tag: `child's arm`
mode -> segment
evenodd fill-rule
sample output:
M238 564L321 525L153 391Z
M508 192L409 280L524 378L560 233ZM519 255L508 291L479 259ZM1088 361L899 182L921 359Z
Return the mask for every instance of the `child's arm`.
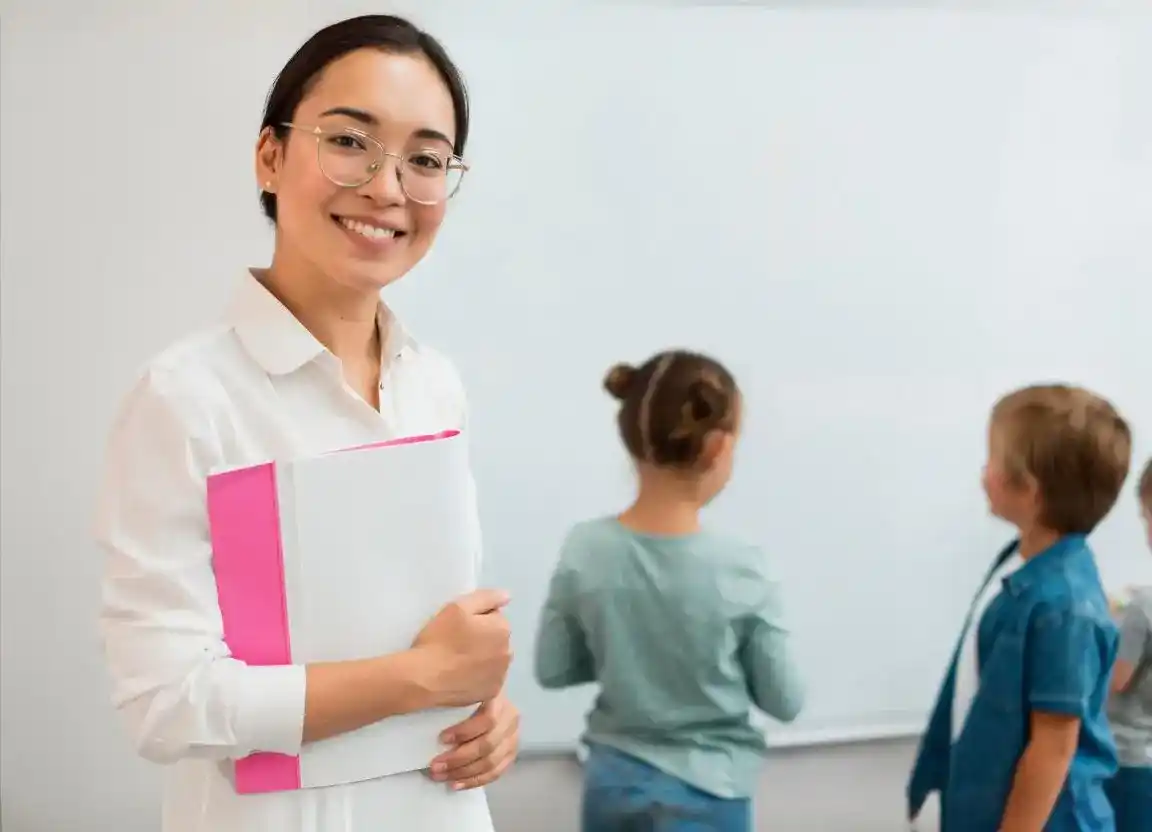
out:
M536 639L534 669L537 681L544 689L557 689L588 683L595 681L594 663L583 628L575 614L572 583L574 576L565 565L563 557L551 580L547 599L542 610Z
M1068 609L1045 609L1035 615L1027 634L1026 670L1028 703L1031 709L1029 740L1018 765L999 832L1041 832L1048 820L1064 786L1078 746L1082 720L1091 715L1092 701L1102 679L1109 671L1102 658L1104 634L1102 626L1093 618Z
M1111 684L1111 690L1114 694L1126 692L1131 684L1138 666L1152 643L1152 622L1139 604L1131 603L1126 606L1121 624L1120 642L1117 659L1114 666Z
M790 634L784 623L783 606L778 582L758 574L751 607L743 622L739 659L748 681L750 694L756 706L771 717L784 722L791 722L798 716L804 706L805 690L794 658Z
M1042 832L1062 790L1079 742L1080 718L1072 716L1034 711L1030 720L1030 740L1017 765L1013 785L999 832Z

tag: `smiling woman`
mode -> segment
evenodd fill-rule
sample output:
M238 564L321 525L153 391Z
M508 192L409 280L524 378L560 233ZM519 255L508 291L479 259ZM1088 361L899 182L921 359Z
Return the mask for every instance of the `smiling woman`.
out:
M257 169L265 214L277 224L277 246L272 275L303 267L326 272L349 289L382 288L406 273L426 254L444 218L447 202L458 187L466 166L461 157L467 140L469 116L465 87L458 72L436 40L409 26L387 32L388 44L379 44L380 29L357 23L393 19L373 17L338 24L345 32L321 32L289 61L270 94L257 147Z
M205 499L206 476L214 470L462 427L466 421L466 396L452 363L409 334L380 299L380 290L407 274L430 249L467 168L463 156L469 121L464 81L438 42L399 17L373 15L342 21L315 34L288 62L271 90L255 152L262 207L276 231L272 264L243 271L225 325L181 341L152 360L124 403L110 440L98 520L98 538L107 552L101 620L117 708L124 714L142 757L167 764L162 832L367 832L395 826L410 832L491 832L483 786L503 774L518 748L518 713L501 695L511 655L503 592L480 591L448 605L429 622L408 651L356 661L281 667L251 667L232 658L225 644L212 567ZM477 713L444 736L445 750L426 771L335 788L240 796L228 783L226 762L257 752L299 753L301 747L402 713L480 702Z

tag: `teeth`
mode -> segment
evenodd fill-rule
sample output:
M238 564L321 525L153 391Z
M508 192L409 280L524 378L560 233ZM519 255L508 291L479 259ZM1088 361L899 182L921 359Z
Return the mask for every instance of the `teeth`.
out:
M392 229L386 229L370 225L354 220L345 218L341 218L341 222L346 228L367 238L375 240L393 238L396 232Z

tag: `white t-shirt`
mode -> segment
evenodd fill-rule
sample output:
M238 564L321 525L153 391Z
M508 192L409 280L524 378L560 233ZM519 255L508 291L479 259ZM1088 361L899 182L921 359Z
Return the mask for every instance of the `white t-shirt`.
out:
M115 702L142 757L165 764L161 832L446 832L493 832L483 789L457 793L417 772L332 788L238 796L227 777L229 761L258 750L295 754L301 747L305 692L305 668L248 666L231 658L225 645L213 571L205 505L205 477L209 471L464 426L467 410L462 383L448 359L412 339L382 304L379 313L385 333L379 412L360 399L343 380L340 364L253 275L244 274L226 324L180 343L153 360L123 405L110 441L95 535L106 551L101 622Z
M1023 559L1014 554L1000 566L982 590L970 612L958 658L954 686L954 694L952 714L952 737L953 743L960 737L973 701L979 689L980 673L978 650L978 636L980 623L989 606L1001 592L1003 580L1023 565Z

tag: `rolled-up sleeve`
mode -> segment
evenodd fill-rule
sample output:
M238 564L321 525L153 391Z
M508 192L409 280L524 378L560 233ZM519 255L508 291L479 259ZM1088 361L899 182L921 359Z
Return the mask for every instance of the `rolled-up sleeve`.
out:
M1091 615L1064 608L1057 607L1038 610L1030 623L1026 645L1027 654L1028 701L1035 710L1082 718L1089 714L1092 701L1106 668L1107 642L1108 634L1101 622Z
M197 392L181 392L180 386L154 371L144 377L126 399L110 437L96 520L96 538L106 554L100 622L115 707L124 715L140 755L161 764L191 757L234 760L259 750L296 754L301 749L306 679L303 666L254 667L232 658L225 644L211 560L206 504L206 475L221 459L220 442Z

